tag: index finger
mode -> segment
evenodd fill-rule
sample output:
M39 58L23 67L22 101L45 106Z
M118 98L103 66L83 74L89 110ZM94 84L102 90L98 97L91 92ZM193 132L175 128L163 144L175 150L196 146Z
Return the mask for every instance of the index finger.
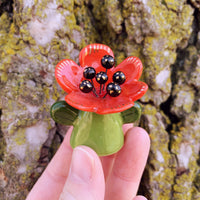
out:
M137 127L129 129L125 137L125 143L123 147L116 156L112 171L109 176L107 180L106 187L106 199L119 200L117 199L123 200L127 200L131 199L136 195L142 174L146 163L149 151L150 145L150 140L148 135L144 129Z
M73 149L71 147L69 142L72 130L72 126L68 131L63 142L59 148L55 155L45 170L32 189L28 196L26 200L34 200L59 199L60 193L62 192L63 188L64 185L68 175L71 158Z

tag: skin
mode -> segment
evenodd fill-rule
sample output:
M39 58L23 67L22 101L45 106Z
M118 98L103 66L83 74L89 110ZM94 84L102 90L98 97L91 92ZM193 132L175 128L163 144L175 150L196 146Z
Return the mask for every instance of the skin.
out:
M70 128L64 140L59 149L41 176L28 195L27 200L47 200L45 199L54 200L129 200L145 200L146 198L142 196L136 196L141 178L148 156L150 145L150 140L148 135L144 129L127 124L123 127L125 135L125 143L122 149L118 152L110 156L100 157L91 149L85 146L78 146L73 150L70 145L69 141L72 130L72 128Z

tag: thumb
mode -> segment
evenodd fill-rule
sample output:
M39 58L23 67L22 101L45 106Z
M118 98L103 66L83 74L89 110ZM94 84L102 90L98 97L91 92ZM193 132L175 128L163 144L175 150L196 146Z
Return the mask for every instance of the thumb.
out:
M98 156L93 150L88 147L84 146L80 146L75 148L72 155L72 159L68 177L64 186L63 191L60 197L60 200L100 200L104 199L105 187L104 177L103 172L102 166L100 160Z

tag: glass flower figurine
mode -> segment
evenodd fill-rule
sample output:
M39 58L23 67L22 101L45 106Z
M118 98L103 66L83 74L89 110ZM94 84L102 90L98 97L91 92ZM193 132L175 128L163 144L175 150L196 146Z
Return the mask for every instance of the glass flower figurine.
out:
M141 114L141 107L136 101L144 95L148 88L146 83L138 81L141 75L143 67L141 61L136 57L129 57L127 58L117 66L115 66L114 54L108 46L101 44L90 44L81 50L79 57L80 66L73 61L68 59L64 59L57 64L55 71L55 76L57 81L61 87L67 94L64 101L60 101L53 104L51 108L51 116L57 123L74 126L70 141L71 145L73 148L79 145L85 145L94 149L99 156L103 156L112 154L120 150L124 143L124 135L122 129L122 125L125 123L131 123L137 120Z

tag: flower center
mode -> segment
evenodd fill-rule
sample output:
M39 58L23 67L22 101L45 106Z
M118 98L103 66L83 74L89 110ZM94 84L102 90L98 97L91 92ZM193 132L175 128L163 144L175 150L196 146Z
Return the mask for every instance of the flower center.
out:
M112 97L116 97L120 95L122 91L120 85L124 83L126 79L126 78L123 72L119 71L118 71L114 73L112 78L113 82L108 83L105 91L105 85L108 80L107 70L113 67L115 62L113 57L109 55L105 55L101 60L101 63L104 68L106 68L106 70L105 72L101 71L97 73L96 74L96 70L92 67L89 67L85 68L83 72L83 77L86 79L90 79L88 80L84 80L79 84L79 88L82 92L87 93L91 92L92 91L96 97L101 97L105 98L107 94L111 96ZM95 77L96 81L100 86L98 93L97 94L97 90L94 86L93 78L94 79Z

